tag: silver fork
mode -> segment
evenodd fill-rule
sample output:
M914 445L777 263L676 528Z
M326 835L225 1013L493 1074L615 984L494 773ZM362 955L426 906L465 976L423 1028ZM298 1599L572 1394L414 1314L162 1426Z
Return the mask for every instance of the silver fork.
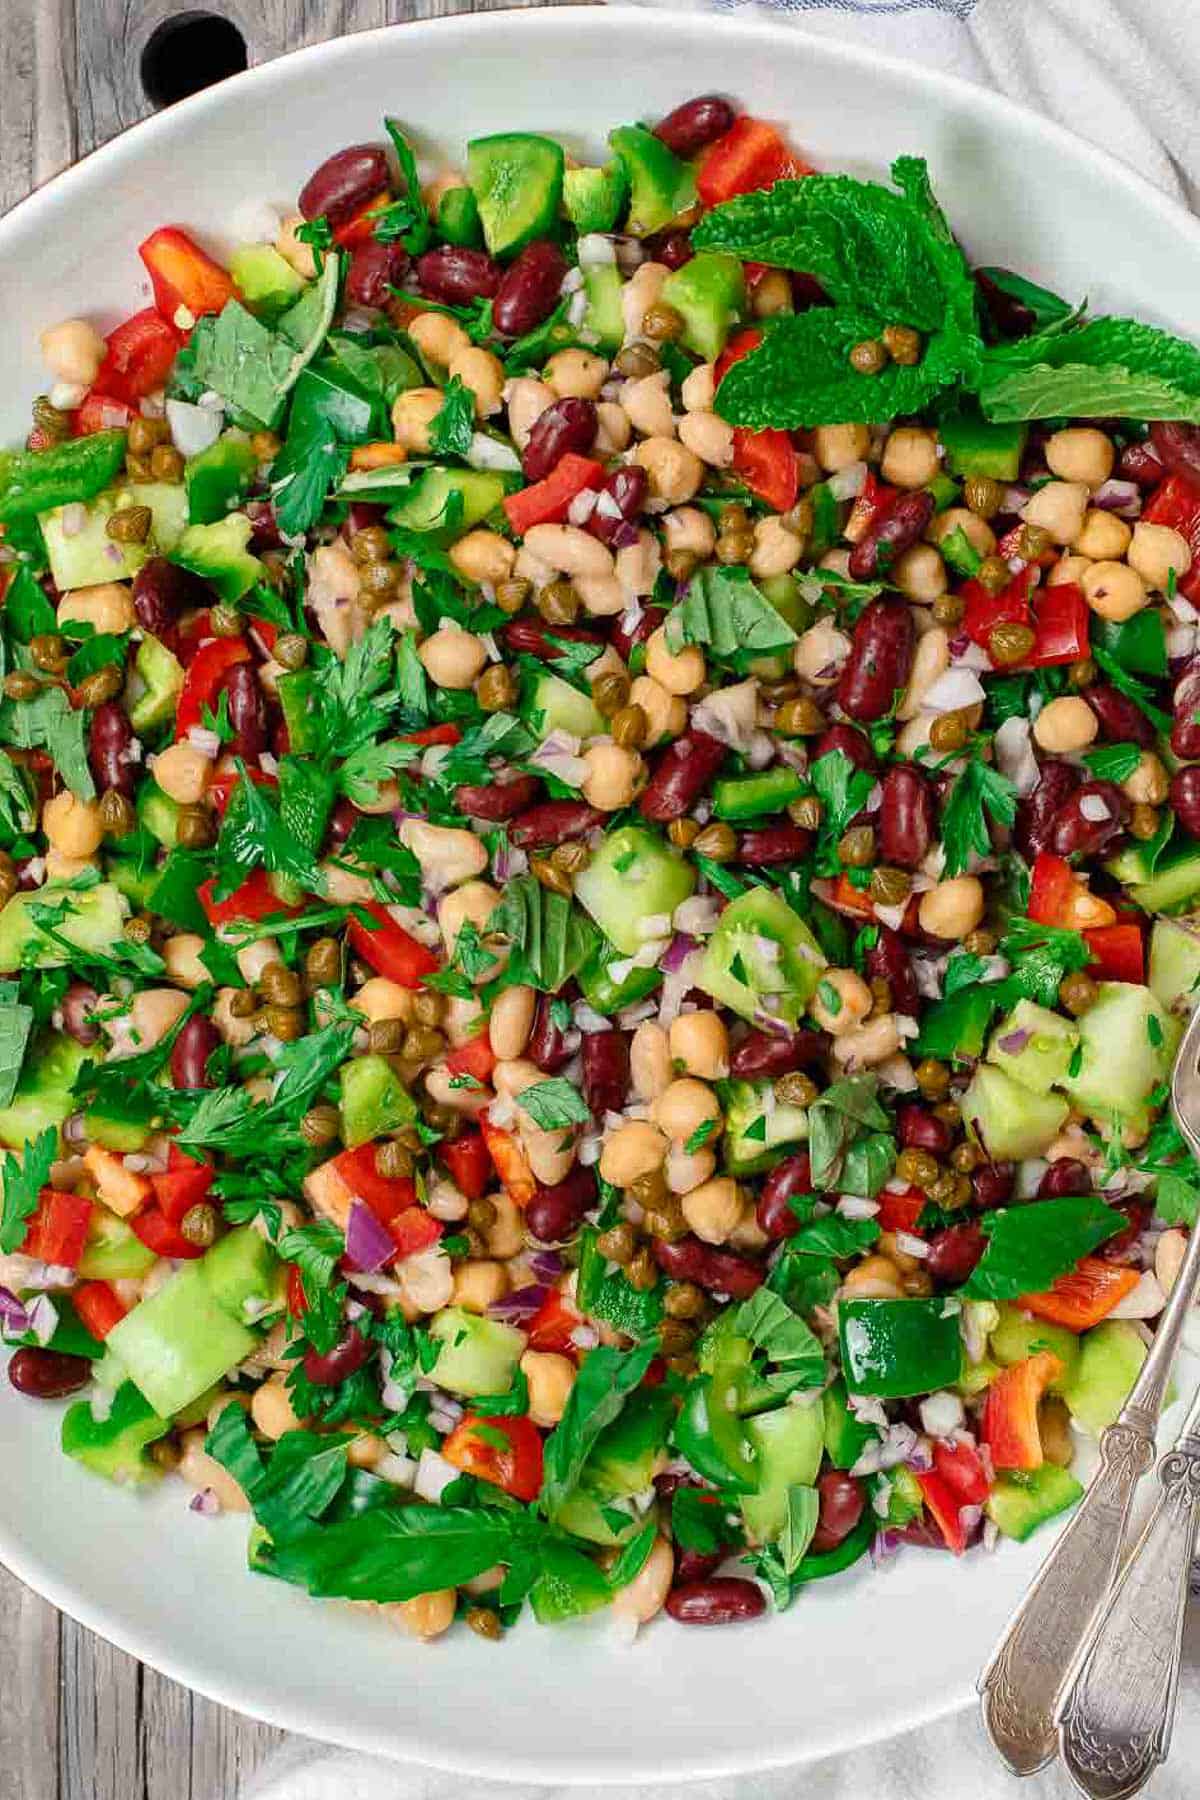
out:
M1080 1665L1117 1573L1135 1487L1155 1459L1155 1429L1186 1316L1200 1284L1200 1231L1191 1232L1187 1252L1143 1369L1116 1422L1105 1430L1100 1441L1100 1467L1090 1487L1011 1620L979 1681L983 1720L995 1746L1015 1775L1031 1775L1051 1761L1059 1749L1056 1710L1067 1676ZM1171 1083L1171 1112L1192 1154L1200 1159L1200 1007L1196 1008L1181 1043ZM1133 1789L1096 1789L1110 1795Z

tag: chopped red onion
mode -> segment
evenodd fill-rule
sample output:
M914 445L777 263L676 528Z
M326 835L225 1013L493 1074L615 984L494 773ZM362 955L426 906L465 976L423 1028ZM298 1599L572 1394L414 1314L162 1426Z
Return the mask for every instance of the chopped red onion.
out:
M189 1511L203 1517L209 1518L218 1516L221 1511L220 1503L213 1489L205 1488L194 1495L189 1503Z
M421 1453L413 1483L413 1490L419 1498L434 1502L439 1501L445 1488L460 1477L461 1471L433 1450L426 1448Z
M525 1286L490 1304L488 1308L488 1316L512 1324L519 1324L533 1317L549 1297L552 1290L544 1282Z
M558 1252L549 1250L535 1252L529 1256L529 1265L540 1281L553 1282L562 1274L565 1266Z
M597 507L600 496L597 490L585 487L573 497L568 507L567 522L572 525L581 527L586 524Z
M897 1529L888 1527L877 1532L872 1542L870 1553L872 1564L877 1567L897 1554L901 1548L904 1541Z
M1141 511L1141 492L1135 482L1117 479L1110 479L1102 484L1091 496L1090 504L1101 510L1114 512L1125 518L1137 518Z
M614 529L609 541L612 548L616 550L632 547L639 542L640 533L638 523L632 520L625 520Z
M838 1200L836 1210L842 1217L851 1220L864 1220L874 1218L880 1210L879 1202L861 1196L845 1195Z
M48 1345L53 1337L58 1324L58 1310L46 1294L42 1293L37 1296L28 1310L29 1328L38 1344L42 1346Z
M0 1325L6 1335L22 1335L30 1329L30 1319L26 1308L19 1298L6 1288L0 1286Z
M998 1047L1004 1054L1015 1056L1020 1054L1024 1050L1032 1035L1031 1029L1025 1028L1018 1028L998 1040Z
M387 1230L363 1201L355 1199L350 1208L346 1232L346 1257L357 1271L372 1273L379 1271L396 1256L396 1245Z
M686 958L699 947L696 939L682 932L677 932L671 942L662 960L661 966L665 974L676 973Z
M986 699L986 693L975 672L964 664L944 671L924 693L921 704L925 708L937 712L956 711L981 703Z

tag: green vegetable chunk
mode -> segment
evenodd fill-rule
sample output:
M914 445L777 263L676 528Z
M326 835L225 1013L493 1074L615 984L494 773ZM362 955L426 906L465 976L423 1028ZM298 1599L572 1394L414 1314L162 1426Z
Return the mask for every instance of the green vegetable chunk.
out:
M879 1299L843 1300L838 1306L839 1332L843 1369L849 1393L898 1398L925 1394L957 1383L963 1361L957 1308L942 1298L894 1300Z

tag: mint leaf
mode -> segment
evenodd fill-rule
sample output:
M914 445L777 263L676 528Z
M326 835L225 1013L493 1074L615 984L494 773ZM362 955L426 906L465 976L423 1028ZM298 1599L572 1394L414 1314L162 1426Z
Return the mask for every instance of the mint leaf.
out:
M311 1525L269 1548L262 1565L273 1575L306 1588L312 1595L392 1603L470 1580L498 1563L513 1565L541 1540L542 1528L524 1512L478 1507L446 1507L418 1503L402 1507L385 1506L328 1524Z
M762 1287L738 1307L730 1327L735 1336L746 1338L773 1363L787 1368L791 1387L819 1387L825 1379L825 1358L820 1342L807 1324L788 1304L782 1296L766 1287Z
M671 1501L671 1534L679 1548L705 1555L719 1554L730 1543L733 1530L727 1520L728 1506L717 1494L698 1489L680 1486L676 1488Z
M966 1298L1010 1299L1047 1290L1057 1278L1075 1268L1079 1260L1126 1226L1125 1216L1092 1196L1045 1200L1017 1208L1003 1208L984 1215L979 1224L989 1239L983 1258L959 1292Z
M598 937L596 929L579 908L564 896L551 893L532 876L520 876L507 882L501 902L488 921L488 932L505 936L513 947L506 973L512 982L526 983L545 993L558 993L592 956Z
M941 830L945 855L944 876L953 879L967 868L972 852L984 857L991 853L991 842L984 811L999 825L1012 825L1016 810L1016 790L1006 776L977 757L973 757L955 783L942 815Z
M1200 349L1191 343L1136 320L1102 316L1069 329L1047 332L984 352L979 388L980 401L987 416L995 421L1014 421L1067 415L1128 417L1140 420L1166 419L1200 422Z

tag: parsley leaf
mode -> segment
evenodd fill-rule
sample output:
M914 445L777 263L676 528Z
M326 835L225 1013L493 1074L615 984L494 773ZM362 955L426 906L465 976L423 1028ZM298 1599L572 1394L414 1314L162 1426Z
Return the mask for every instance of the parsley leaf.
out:
M526 1087L517 1097L518 1104L539 1127L547 1131L591 1122L591 1112L579 1091L563 1077L552 1077Z
M692 575L680 605L668 617L665 627L668 642L675 646L690 644L706 646L714 657L731 663L736 668L757 657L787 649L798 640L795 631L756 586L745 570L709 564Z
M8 745L21 749L44 749L67 786L81 799L93 799L96 791L87 756L86 711L72 709L63 688L47 685L32 699L21 702L6 701L0 704L0 735Z
M415 156L398 122L386 116L384 122L396 154L404 191L403 203L408 210L409 220L403 228L399 228L397 216L400 203L395 203L387 211L393 215L393 235L400 235L410 256L417 256L428 247L432 237L432 231L424 201ZM374 234L389 242L387 235L377 222Z
M273 503L280 531L293 537L307 532L319 519L330 491L345 475L349 460L349 446L368 441L377 418L377 403L351 384L333 359L325 357L304 369L295 385L285 442L271 469Z
M1125 1216L1092 1196L1046 1200L1016 1208L1002 1208L983 1215L980 1224L989 1241L983 1257L960 1291L964 1298L1010 1299L1047 1290L1056 1278L1072 1270L1082 1257L1126 1226Z
M0 1169L3 1196L0 1200L0 1252L7 1255L16 1251L24 1239L27 1221L37 1210L41 1189L49 1184L51 1168L58 1154L58 1133L53 1127L49 1127L27 1144L21 1158L11 1152L6 1155Z
M260 866L291 879L308 891L321 892L322 878L311 851L288 829L267 789L251 782L240 759L236 764L241 777L233 791L217 840L217 869L213 896L218 900L226 898L242 884L253 869Z
M991 843L984 811L999 825L1010 826L1015 818L1017 798L1013 784L997 770L973 756L955 783L943 811L941 829L945 857L944 877L955 878L967 868L972 851L982 857L991 853Z
M277 1246L279 1255L299 1268L307 1299L313 1305L319 1292L329 1287L338 1263L345 1250L344 1236L329 1220L317 1220L307 1226L295 1227L284 1234Z
M448 456L465 457L470 447L474 429L474 396L459 377L452 375L443 390L443 404L430 426L429 435L430 451L435 457Z
M10 1104L19 1078L34 1017L33 1008L17 1000L19 989L15 982L0 983L0 1106L6 1107Z
M874 785L874 777L867 771L858 769L842 750L831 750L810 764L808 774L814 790L822 802L822 812L816 858L816 869L819 874L835 875L842 870L836 851L836 845L851 820L864 806Z
M1115 743L1084 753L1084 761L1095 778L1120 784L1126 781L1138 767L1143 753L1140 746L1132 743Z

